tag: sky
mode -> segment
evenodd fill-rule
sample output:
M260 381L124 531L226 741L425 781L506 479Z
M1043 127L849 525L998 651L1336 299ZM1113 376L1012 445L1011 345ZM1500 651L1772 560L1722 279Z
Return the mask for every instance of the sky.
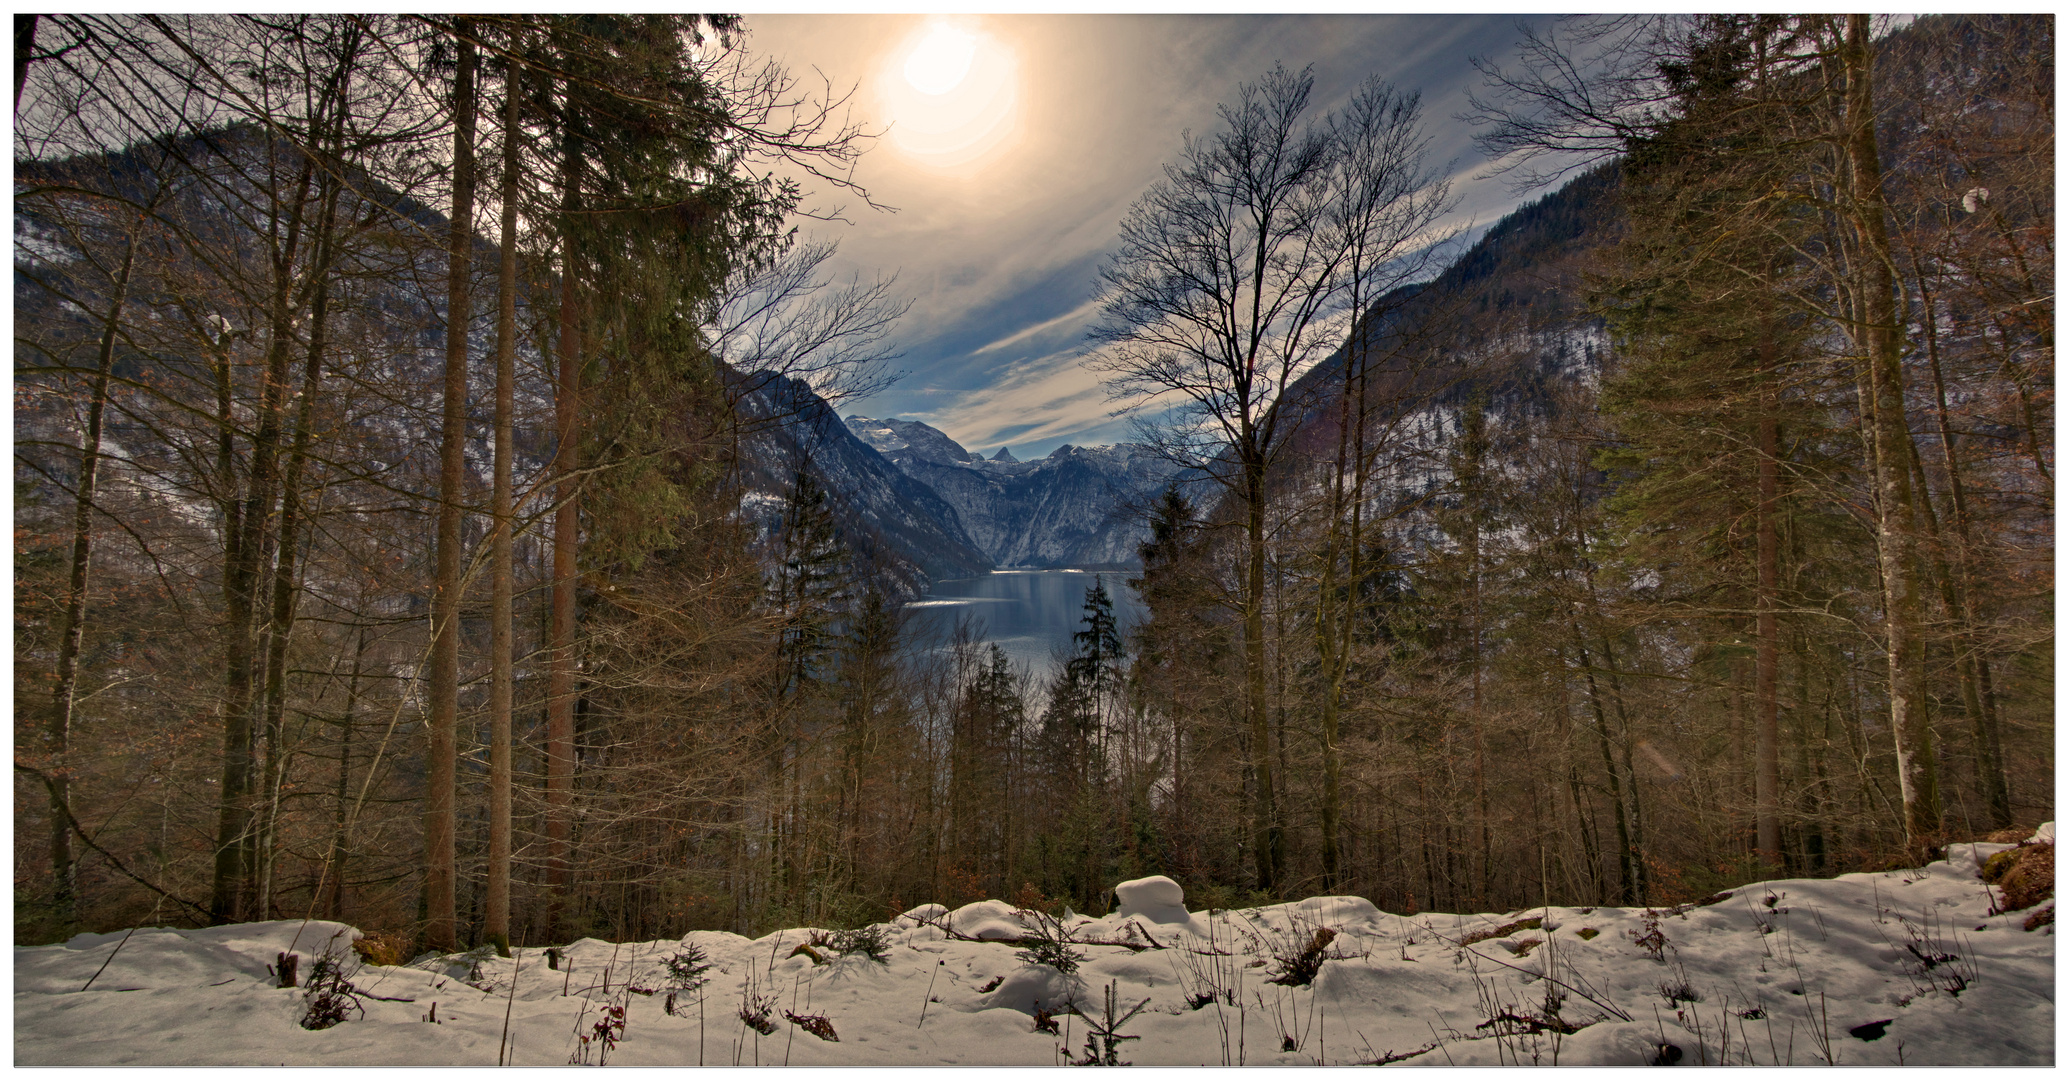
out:
M1484 228L1523 201L1504 178L1490 176L1459 115L1479 81L1471 57L1507 60L1519 35L1513 16L967 15L749 15L747 48L782 63L807 83L852 92L853 117L879 134L854 176L886 213L820 187L814 206L841 210L844 221L810 223L808 234L840 243L836 272L868 279L896 274L896 292L912 304L896 331L899 377L887 390L839 405L841 414L922 420L987 456L1003 445L1024 461L1064 444L1097 445L1129 437L1093 373L1082 366L1098 274L1128 209L1182 150L1184 133L1209 134L1216 124L1216 107L1281 62L1293 71L1312 64L1316 83L1311 111L1317 117L1346 99L1369 74L1422 94L1429 166L1451 166L1456 224Z

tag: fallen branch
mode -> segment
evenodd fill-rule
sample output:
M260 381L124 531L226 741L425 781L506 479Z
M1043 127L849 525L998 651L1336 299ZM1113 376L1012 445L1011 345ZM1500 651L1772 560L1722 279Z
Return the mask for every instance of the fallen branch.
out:
M131 935L135 932L135 928L131 928L106 959L81 989L82 994L87 990L112 961L115 955L119 953Z
M1613 1015L1618 1019L1627 1022L1632 1020L1631 1016L1619 1008L1553 976L1505 962L1494 957L1481 953L1474 949L1463 950L1478 958L1485 959L1512 970L1541 978L1555 986L1565 989Z
M119 872L161 896L191 910L201 917L205 925L214 925L216 920L207 908L171 893L133 872L117 858L96 843L81 827L66 805L62 812L71 830L91 849L102 856ZM39 769L16 761L15 768L35 776L45 784L46 788L54 791L54 785L49 776Z

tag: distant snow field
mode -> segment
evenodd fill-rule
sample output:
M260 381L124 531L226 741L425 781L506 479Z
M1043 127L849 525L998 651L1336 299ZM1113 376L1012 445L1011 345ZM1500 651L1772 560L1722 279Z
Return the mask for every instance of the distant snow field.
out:
M756 939L700 930L675 941L616 944L586 938L560 950L555 971L542 947L502 960L483 950L390 967L367 964L348 947L360 931L337 923L280 921L196 930L142 929L14 950L16 1065L801 1065L1310 1064L2051 1065L2054 1060L2054 925L2023 928L2041 907L1998 915L1978 868L2005 844L1960 844L1923 869L1758 883L1666 910L1553 907L1483 915L1388 915L1358 897L1325 897L1241 911L1188 912L1180 884L1163 877L1121 884L1113 915L1048 918L991 900L952 910L929 904L863 933L791 929ZM271 967L281 953L297 953L299 987L281 989Z

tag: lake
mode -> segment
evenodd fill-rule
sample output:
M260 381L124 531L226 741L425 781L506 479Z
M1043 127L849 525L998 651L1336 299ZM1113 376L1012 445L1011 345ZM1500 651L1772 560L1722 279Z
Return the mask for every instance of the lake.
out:
M944 642L950 638L957 620L967 616L983 621L982 635L1001 646L1014 663L1027 666L1038 678L1049 673L1053 651L1072 649L1071 635L1083 628L1085 592L1103 576L1123 637L1148 614L1135 593L1125 582L1132 571L1003 570L977 577L936 581L924 597L907 605L914 613L910 631L916 636L931 635Z

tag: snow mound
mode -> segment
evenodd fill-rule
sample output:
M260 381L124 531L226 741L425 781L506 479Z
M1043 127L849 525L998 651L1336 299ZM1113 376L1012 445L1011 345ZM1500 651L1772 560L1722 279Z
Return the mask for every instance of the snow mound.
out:
M979 998L976 1009L1007 1009L1031 1015L1044 1006L1049 1012L1061 1013L1069 1002L1089 1000L1082 981L1046 965L1036 964L1024 967L1007 976L995 989Z
M1944 859L1914 869L1756 882L1692 901L1633 908L1582 906L1477 914L1386 914L1361 897L1330 896L1236 911L1186 912L1178 882L1156 877L1121 883L1114 915L1067 920L1076 971L1029 962L1023 939L1037 932L1002 901L915 907L890 923L883 963L853 953L821 962L795 949L811 932L793 928L755 939L711 930L655 942L575 941L550 968L541 943L504 958L477 952L427 958L420 966L368 966L347 948L358 931L337 923L270 922L190 930L146 928L15 949L14 1062L26 1066L551 1065L1052 1066L1082 1056L1087 1017L1126 1013L1119 1059L1143 1066L1363 1064L1640 1066L1648 1063L1794 1065L2051 1065L2054 1061L2054 926L2023 929L2031 910L1996 913L1976 866L2004 844L1950 844ZM339 1024L308 1031L309 988L281 988L269 964L295 951L306 979L316 957L328 951L357 997ZM712 964L700 989L671 987L665 961L692 943ZM579 1040L604 1008L623 1009L624 1038L609 1049ZM1286 975L1303 963L1310 981L1290 986Z
M1118 904L1118 914L1122 916L1142 918L1159 923L1190 923L1191 916L1184 906L1184 895L1182 887L1170 877L1158 875L1124 882L1115 887Z
M969 904L953 911L951 925L956 934L984 941L1016 940L1026 935L1028 929L1015 914L1016 909L1013 905L997 900L987 900Z

